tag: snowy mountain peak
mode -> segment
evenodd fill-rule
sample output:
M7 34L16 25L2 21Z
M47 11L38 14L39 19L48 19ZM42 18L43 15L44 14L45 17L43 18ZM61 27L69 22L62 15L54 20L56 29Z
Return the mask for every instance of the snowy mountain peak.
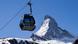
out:
M53 26L57 26L58 25L54 18L50 17L52 16L47 15L44 17L44 21L43 24L45 21L48 22L45 20L50 19L49 23L49 27L51 23L51 27L53 24Z
M38 31L31 36L31 38L39 39L46 40L51 40L55 38L59 39L64 38L71 38L75 37L71 35L68 31L61 28L60 28L55 20L55 19L50 16L46 15L44 18L44 19L43 23Z
M47 34L48 29L52 27L57 26L57 24L55 20L51 17L47 15L47 16L44 17L44 21L41 27L35 34L41 37L44 36L45 36L46 32Z

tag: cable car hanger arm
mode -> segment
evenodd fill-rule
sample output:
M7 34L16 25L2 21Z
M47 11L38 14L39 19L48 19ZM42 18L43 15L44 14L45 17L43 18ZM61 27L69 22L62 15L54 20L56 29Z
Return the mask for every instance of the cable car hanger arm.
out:
M30 9L30 14L32 14L32 5L31 0L28 0L30 1L26 4L29 5Z

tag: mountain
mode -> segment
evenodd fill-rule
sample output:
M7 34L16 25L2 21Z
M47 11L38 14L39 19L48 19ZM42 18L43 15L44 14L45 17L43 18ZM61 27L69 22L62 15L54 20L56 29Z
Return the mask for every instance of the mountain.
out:
M64 40L68 38L74 38L74 36L70 34L67 30L63 29L60 27L58 25L54 18L53 18L50 16L46 15L44 18L44 20L40 28L36 33L32 34L31 38L33 38L35 40L46 40L59 39L63 39L61 40L65 39Z
M40 28L37 32L33 33L29 39L17 38L1 38L0 40L0 44L71 44L75 41L75 37L66 30L61 28L62 27L59 27L57 23L54 18L53 18L50 16L46 15L44 18L44 20Z

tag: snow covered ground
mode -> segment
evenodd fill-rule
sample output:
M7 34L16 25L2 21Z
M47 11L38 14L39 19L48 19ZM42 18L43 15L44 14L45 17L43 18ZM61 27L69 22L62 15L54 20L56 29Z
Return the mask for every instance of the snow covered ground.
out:
M55 40L43 41L39 40L41 41L34 41L31 39L27 39L17 38L8 38L4 39L0 39L0 44L4 44L2 43L9 44L29 44L33 43L38 44L72 44L72 42L67 42L67 43L63 41ZM15 43L14 39L17 41ZM9 40L10 40L10 41L9 42ZM13 42L10 42L11 41ZM22 41L22 42L21 43L21 41Z
M72 42L64 43L66 42L54 40L49 40L51 41L42 41L38 43L43 44L72 44Z

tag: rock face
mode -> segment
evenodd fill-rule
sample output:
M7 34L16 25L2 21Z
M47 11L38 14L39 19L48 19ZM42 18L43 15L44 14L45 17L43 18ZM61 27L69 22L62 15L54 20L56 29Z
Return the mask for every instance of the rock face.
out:
M32 34L31 38L33 38L35 40L51 40L55 38L57 39L66 38L71 38L75 37L71 35L68 31L61 28L60 28L54 18L51 17L47 15L44 17L44 19L43 23L40 28L36 33Z

